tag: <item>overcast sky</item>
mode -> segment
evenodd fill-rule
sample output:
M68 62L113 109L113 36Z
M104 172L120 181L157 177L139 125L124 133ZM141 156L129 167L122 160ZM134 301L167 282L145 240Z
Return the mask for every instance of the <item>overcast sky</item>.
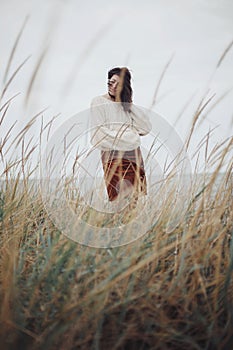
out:
M159 89L154 109L175 127L180 137L184 140L189 130L195 109L204 93L209 89L206 99L214 94L212 105L226 92L233 87L233 47L226 55L220 66L216 71L217 62L233 38L233 0L147 0L143 1L133 0L116 1L98 0L94 1L56 0L0 0L0 36L1 40L0 51L1 81L2 87L8 59L16 38L27 16L27 21L16 51L8 75L8 79L27 56L31 55L25 66L21 69L7 91L4 100L21 91L12 105L7 119L2 127L3 133L13 121L18 120L18 129L35 114L44 108L50 106L45 115L47 119L58 113L62 113L54 126L57 127L72 115L88 108L93 97L106 92L107 71L114 66L127 65L133 74L134 103L144 107L150 107L153 99L154 92L166 64L171 60ZM233 123L233 90L198 124L191 146L190 154L194 152L197 144L210 129L215 128L211 141L211 147L232 135ZM47 50L33 85L26 105L25 100L31 77L41 55L46 46ZM189 100L189 105L179 118L181 112ZM39 133L36 125L32 132Z

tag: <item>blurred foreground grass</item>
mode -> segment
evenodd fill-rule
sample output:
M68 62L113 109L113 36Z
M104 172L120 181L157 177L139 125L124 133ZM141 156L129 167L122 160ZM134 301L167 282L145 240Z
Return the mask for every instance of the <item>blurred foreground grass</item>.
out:
M233 285L232 281L233 259L233 242L232 238L233 208L232 194L233 188L232 173L223 175L213 196L211 189L212 176L205 188L194 196L185 216L185 220L170 232L166 231L166 217L161 216L159 220L149 233L139 240L127 246L109 249L97 249L79 245L66 238L56 229L44 210L40 195L31 189L27 180L21 188L16 180L6 179L0 191L1 287L1 344L3 349L191 349L231 349L233 344Z

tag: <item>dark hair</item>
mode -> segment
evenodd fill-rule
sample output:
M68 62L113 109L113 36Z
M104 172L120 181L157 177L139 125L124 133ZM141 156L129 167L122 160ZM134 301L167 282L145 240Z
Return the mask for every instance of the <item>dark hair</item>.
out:
M121 78L118 89L117 88L116 102L121 102L123 107L125 111L129 111L130 113L130 109L132 101L132 95L133 93L131 85L131 74L128 69L129 68L123 67L116 67L108 71L108 79L111 79L112 76L116 74L117 75Z

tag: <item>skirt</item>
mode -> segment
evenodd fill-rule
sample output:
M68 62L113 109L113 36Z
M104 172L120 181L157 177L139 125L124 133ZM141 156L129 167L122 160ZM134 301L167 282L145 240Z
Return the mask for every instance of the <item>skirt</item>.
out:
M119 195L129 194L134 195L134 198L137 198L139 193L146 195L147 193L147 188L146 177L144 168L144 164L140 148L139 146L137 149L130 151L120 151L116 150L108 151L101 151L101 157L104 173L104 177L108 195L109 200L112 201L116 200Z

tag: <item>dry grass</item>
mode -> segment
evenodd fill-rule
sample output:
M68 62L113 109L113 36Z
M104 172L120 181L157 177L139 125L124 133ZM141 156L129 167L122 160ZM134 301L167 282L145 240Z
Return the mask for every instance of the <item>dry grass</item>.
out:
M232 156L232 139L213 149L210 155L206 151L206 162L216 169L211 175L204 174L200 184L198 177L194 177L194 182L189 199L189 205L178 225L168 232L167 225L172 208L169 202L173 199L171 194L158 219L146 235L132 244L110 249L96 249L79 245L66 238L53 224L45 211L40 194L29 179L32 171L29 166L35 147L29 143L25 145L25 136L37 116L35 116L13 141L9 141L12 127L1 141L0 150L1 159L4 169L1 177L0 198L0 215L1 267L0 271L1 327L1 349L144 349L220 349L229 350L233 348L233 283L232 279L233 261L233 201ZM22 148L22 156L9 163L6 156L8 148L17 146ZM200 104L193 119L192 132L188 138L187 147L194 131L196 122L207 103ZM2 101L1 118L6 116L10 101ZM231 159L225 172L221 174L223 163L227 157ZM209 134L199 147L208 148ZM10 85L11 79L6 84L2 94L2 98ZM48 123L41 132L48 128Z

